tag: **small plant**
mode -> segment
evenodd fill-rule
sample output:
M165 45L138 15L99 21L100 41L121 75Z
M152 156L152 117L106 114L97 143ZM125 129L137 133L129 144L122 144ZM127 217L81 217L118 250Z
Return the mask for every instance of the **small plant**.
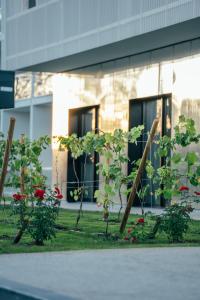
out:
M18 216L18 232L14 239L14 244L18 243L22 237L25 232L28 232L34 240L36 245L43 245L45 240L48 240L55 236L55 222L59 211L60 201L63 197L58 188L56 187L54 191L49 190L48 193L40 186L34 191L33 195L30 196L23 194L18 193L13 195L13 213ZM33 186L34 188L39 186Z
M18 215L19 217L17 224L18 230L19 230L17 234L14 239L13 243L15 244L19 242L23 234L26 230L28 226L31 212L30 208L28 208L28 202L27 195L18 193L13 195L13 201L12 205L13 209L13 213L14 215Z
M50 191L47 192L44 190L39 189L35 191L34 198L35 196L35 203L33 211L31 217L31 221L29 225L28 230L31 236L34 240L36 245L43 245L45 240L51 240L54 236L55 238L55 222L58 215L60 203L60 201L63 197L58 188L57 189L56 187L54 192Z
M165 209L165 211L162 216L161 214L159 231L164 232L167 234L168 238L171 242L179 242L183 241L184 235L187 231L189 227L190 218L190 214L193 210L194 209L190 205L182 203L180 204L176 203Z
M127 143L133 143L137 144L137 140L140 136L144 127L144 126L133 127L129 132L125 132L120 129L115 129L113 134L109 133L104 133L99 136L98 140L99 140L95 150L96 150L101 157L101 161L98 165L98 171L102 178L103 182L102 186L103 186L102 190L96 190L95 197L99 203L103 206L104 210L104 218L106 222L108 219L110 207L114 204L113 199L118 193L121 206L118 215L118 219L120 218L120 214L122 209L122 186L126 191L127 187L127 175L123 172L124 167L128 162L128 157L126 151Z
M124 240L131 241L129 242L133 243L140 241L144 241L147 237L148 235L147 228L147 224L144 218L142 217L143 218L138 218L131 227L129 227L127 231L127 235L124 238Z

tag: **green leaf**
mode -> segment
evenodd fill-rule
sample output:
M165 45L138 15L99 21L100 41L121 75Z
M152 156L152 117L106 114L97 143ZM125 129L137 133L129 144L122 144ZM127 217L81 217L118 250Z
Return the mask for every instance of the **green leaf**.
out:
M188 152L186 155L185 160L188 164L190 166L194 165L198 160L198 157L196 153L194 152Z
M170 200L172 196L173 193L172 190L168 189L164 189L163 192L164 198L168 200Z
M171 159L173 163L174 162L176 164L177 164L181 161L182 157L183 156L179 153L174 153Z
M113 193L112 192L112 186L108 185L109 184L105 184L104 188L106 193L109 194Z
M190 182L193 186L198 186L199 182L198 183L198 179L195 175L195 173L192 177L191 176L189 180Z
M99 198L100 192L100 190L96 190L94 194L94 198Z

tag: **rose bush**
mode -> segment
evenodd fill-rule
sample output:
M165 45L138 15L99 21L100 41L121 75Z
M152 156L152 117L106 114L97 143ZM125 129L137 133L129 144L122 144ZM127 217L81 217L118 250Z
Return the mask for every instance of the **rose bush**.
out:
M55 235L55 225L56 219L59 213L60 201L63 197L58 187L56 187L54 191L41 189L37 189L33 192L33 196L24 195L19 193L13 195L13 213L18 216L18 227L19 231L14 240L14 243L18 243L22 236L25 232L29 233L35 242L36 245L43 245L44 241L52 239Z
M35 199L30 221L28 227L28 231L33 239L37 245L43 245L45 240L51 240L55 235L55 224L59 211L60 201L63 197L60 192L59 188L56 187L54 191L37 189L34 194Z
M142 217L143 218L138 218L131 227L128 228L126 236L125 235L124 240L126 240L132 243L143 241L146 239L147 239L148 235L147 221Z

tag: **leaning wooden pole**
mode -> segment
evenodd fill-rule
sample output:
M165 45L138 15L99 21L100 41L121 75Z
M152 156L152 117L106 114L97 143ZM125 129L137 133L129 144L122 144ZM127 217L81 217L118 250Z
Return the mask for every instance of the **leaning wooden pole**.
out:
M13 136L15 124L16 119L11 117L10 120L9 128L8 133L6 145L3 162L2 170L0 180L0 200L3 194L4 185L7 172L8 165L10 152L11 149Z
M125 229L130 212L135 198L140 181L144 170L148 154L156 132L159 121L159 120L160 119L156 118L153 123L151 129L145 148L142 156L141 160L136 177L133 183L130 195L129 196L127 204L125 211L120 227L120 233L123 233Z

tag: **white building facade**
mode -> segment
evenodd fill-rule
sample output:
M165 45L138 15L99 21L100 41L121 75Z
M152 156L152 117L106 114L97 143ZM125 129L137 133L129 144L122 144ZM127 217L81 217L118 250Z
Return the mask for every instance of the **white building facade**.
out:
M97 126L105 131L112 131L116 128L127 130L131 127L144 123L148 132L154 118L159 115L161 119L159 130L161 134L172 133L172 129L180 113L192 117L197 123L200 130L200 99L200 0L195 0L10 0L2 0L2 23L1 68L5 70L16 70L16 100L14 109L1 111L1 131L6 132L10 116L16 116L16 123L15 138L24 132L31 140L46 134L53 136L75 132L80 135ZM73 180L73 176L69 172L70 164L66 153L58 153L56 145L53 145L42 158L45 173L52 184L58 183L65 193L66 189ZM89 173L87 177L88 182L96 180L94 166L88 165ZM96 186L92 186L89 200L93 202L93 193ZM152 199L148 205L161 205ZM134 149L129 149L129 155L133 155Z

